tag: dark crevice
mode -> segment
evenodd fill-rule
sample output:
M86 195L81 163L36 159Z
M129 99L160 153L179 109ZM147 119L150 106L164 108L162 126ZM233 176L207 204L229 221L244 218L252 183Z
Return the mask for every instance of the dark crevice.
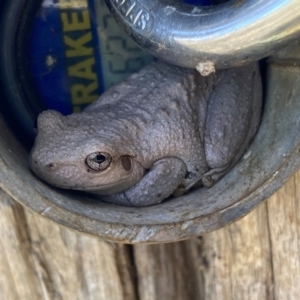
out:
M271 235L271 227L270 223L269 212L268 204L267 201L265 205L266 207L267 221L267 225L268 239L270 251L270 261L271 279L271 284L269 288L267 288L266 294L267 292L268 299L275 300L276 298L275 291L274 286L275 288L275 274L273 258L273 247Z
M129 262L131 266L131 275L134 288L135 295L137 300L140 300L139 287L139 280L137 267L135 259L134 247L136 246L132 245L126 245L128 253Z
M123 296L125 300L138 300L140 299L138 287L139 282L138 281L138 275L137 268L135 262L133 245L125 244L114 244L116 256L116 264L118 271L119 277L122 285L123 291ZM132 290L131 288L132 285Z

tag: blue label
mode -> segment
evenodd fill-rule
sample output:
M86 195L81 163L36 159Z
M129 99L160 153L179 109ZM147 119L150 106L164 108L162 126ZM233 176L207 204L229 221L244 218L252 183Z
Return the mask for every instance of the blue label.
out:
M37 15L31 37L31 54L30 61L35 83L41 98L47 108L57 110L65 114L81 111L86 106L98 98L106 89L137 71L154 60L154 58L139 48L118 26L109 12L103 0L44 0ZM208 4L208 0L186 0L189 4L204 5Z

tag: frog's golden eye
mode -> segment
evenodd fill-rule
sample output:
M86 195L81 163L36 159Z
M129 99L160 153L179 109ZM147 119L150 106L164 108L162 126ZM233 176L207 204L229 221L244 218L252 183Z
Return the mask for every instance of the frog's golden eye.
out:
M108 153L100 152L95 152L90 154L89 154L86 159L86 165L91 169L95 171L102 171L108 168L110 164L112 159L110 155Z

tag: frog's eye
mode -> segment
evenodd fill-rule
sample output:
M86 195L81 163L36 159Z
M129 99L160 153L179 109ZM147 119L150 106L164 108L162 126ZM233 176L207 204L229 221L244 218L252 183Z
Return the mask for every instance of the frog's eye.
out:
M86 165L91 169L95 171L102 171L108 168L110 164L112 159L110 155L108 153L96 152L88 155L86 159Z

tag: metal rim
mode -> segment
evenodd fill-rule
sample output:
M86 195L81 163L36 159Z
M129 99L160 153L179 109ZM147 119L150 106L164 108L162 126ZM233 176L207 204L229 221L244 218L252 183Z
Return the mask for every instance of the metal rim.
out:
M176 199L159 205L143 208L131 208L97 202L84 194L67 192L50 187L38 180L30 173L27 163L28 154L19 146L8 131L1 125L3 134L0 138L0 186L15 199L35 212L71 229L96 236L116 242L137 243L154 243L175 241L194 237L206 232L217 229L242 217L278 189L300 166L300 121L299 116L300 104L298 100L300 93L300 87L297 81L300 75L299 67L286 64L282 66L277 62L269 66L265 110L259 131L249 150L238 164L220 181L211 189L200 189ZM286 89L293 92L286 94Z
M160 0L149 1L145 0L105 0L110 10L120 25L140 46L153 55L170 63L185 67L211 72L216 68L226 68L243 64L251 61L255 61L267 56L277 50L289 41L300 35L300 4L298 0L233 0L221 5L210 7L197 7L176 1Z
M281 186L300 166L300 121L299 117L300 105L299 99L300 87L298 80L300 76L300 42L293 48L288 48L279 55L275 63L271 63L268 68L268 80L266 88L266 102L263 119L258 133L248 152L244 156L242 160L218 183L211 190L200 189L163 204L145 208L127 208L95 201L84 194L62 191L51 187L45 184L32 175L28 166L28 154L21 145L17 142L0 117L0 187L23 205L39 214L73 230L96 236L116 242L137 243L154 243L175 241L190 238L221 227L242 217Z

